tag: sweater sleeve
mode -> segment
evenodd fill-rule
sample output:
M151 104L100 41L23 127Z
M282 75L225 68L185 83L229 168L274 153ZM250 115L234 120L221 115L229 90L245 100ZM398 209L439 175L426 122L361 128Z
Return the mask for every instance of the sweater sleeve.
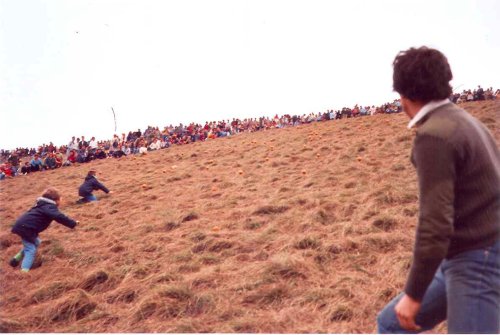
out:
M109 193L109 189L107 188L101 183L96 179L94 179L94 181L95 185L94 183L96 189L99 189L105 192L105 193Z
M416 137L413 153L413 160L416 166L419 183L419 193L420 211L415 242L412 264L405 288L405 293L417 301L421 301L427 288L431 282L438 267L446 255L454 229L453 223L454 213L454 188L456 172L455 163L455 151L452 146L442 139L427 135Z
M76 221L70 218L58 210L58 209L54 204L46 209L46 214L48 214L51 219L69 228L73 228L77 225Z

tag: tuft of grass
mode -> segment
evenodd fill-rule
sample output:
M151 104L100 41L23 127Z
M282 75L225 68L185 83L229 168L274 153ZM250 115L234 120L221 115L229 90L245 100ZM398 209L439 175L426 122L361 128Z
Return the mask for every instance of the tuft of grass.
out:
M121 252L125 250L125 247L124 246L120 244L117 244L113 246L110 249L111 252L117 253Z
M348 189L354 188L357 184L355 181L350 181L352 182L349 182L345 184L344 185L345 188Z
M202 241L206 238L206 234L205 234L202 232L195 232L190 236L190 240L194 242L198 242Z
M314 260L319 266L323 266L327 264L336 257L332 254L327 252L319 252L314 256Z
M483 123L488 125L493 124L495 124L497 122L494 118L488 117L482 117L481 116L480 121ZM487 107L485 106L483 106L483 109Z
M204 288L215 288L219 285L217 285L217 280L213 278L209 278L201 277L193 280L191 284L192 286L193 287L197 289Z
M403 171L405 170L405 166L402 164L401 164L397 163L399 164L395 164L392 166L392 170L395 171Z
M261 227L265 224L263 221L254 221L250 218L249 218L244 225L244 228L249 230L253 230L257 229Z
M78 284L78 287L83 290L88 291L89 291L93 290L96 286L101 284L105 282L109 279L109 275L104 271L101 270L94 272L89 275L82 281Z
M327 225L327 224L331 223L330 215L324 210L322 208L315 213L314 218L315 220L323 225Z
M283 279L306 279L307 277L303 272L301 268L298 263L294 262L286 261L276 261L268 265L264 270L264 274L269 276L272 281L274 276Z
M186 301L190 299L194 296L194 294L192 290L185 286L170 286L160 290L158 294L159 294L160 297L165 297L173 299L179 301Z
M29 303L39 303L55 299L61 296L65 292L71 289L72 287L71 283L59 281L54 282L50 283L41 287L31 294L29 298Z
M152 316L157 310L159 307L159 302L153 299L149 299L144 301L139 305L134 314L134 319L136 322L145 320Z
M412 140L412 136L410 135L403 135L398 137L397 136L397 141L400 142L405 142L410 141Z
M85 291L81 290L76 290L65 296L63 300L55 305L55 306L44 311L42 317L49 322L77 321L82 319L94 311L97 305Z
M306 200L308 199L300 198L296 200L295 203L301 206L302 206L306 205L308 201Z
M131 287L127 287L122 289L121 289L109 296L106 300L106 302L112 304L120 302L126 303L130 303L134 302L137 298L138 297L138 293L136 289Z
M405 208L404 210L403 208L403 213L405 216L412 217L416 215L418 211L418 209L416 208Z
M378 251L385 253L394 251L397 247L397 243L392 239L386 238L387 237L373 236L367 236L362 240L370 247L368 248L373 248L373 250Z
M195 273L200 271L201 269L200 265L196 264L183 264L178 267L178 271L182 273Z
M207 313L213 310L215 305L213 297L209 295L202 295L198 296L193 296L188 302L183 312L183 314L189 317L192 317Z
M199 243L190 250L194 253L202 253L206 251L215 252L219 252L225 249L229 249L233 247L234 243L230 241L224 240L218 241L213 239L208 241L200 243Z
M290 293L288 288L282 285L274 287L266 288L262 288L258 291L250 294L243 298L242 304L255 304L268 307L266 306L274 305L282 303L285 299L289 297Z
M50 247L48 253L49 255L58 256L63 254L64 252L64 248L58 240L55 240L50 243Z
M326 249L327 252L333 255L339 254L343 251L341 247L339 245L333 244L329 246Z
M172 256L171 257L173 261L178 262L187 262L191 260L192 260L193 256L191 252L187 251L184 251L177 253Z
M378 214L378 211L369 209L368 212L367 210L363 216L364 221L365 220L369 219Z
M21 329L25 327L19 322L14 320L4 318L0 318L0 333L14 333L21 332Z
M149 297L142 302L134 313L134 318L136 322L142 321L150 318L155 315L161 319L169 319L177 317L194 317L208 312L212 310L214 306L214 302L212 297L208 295L197 295L188 288L184 287L168 287L159 291L158 294Z
M192 221L198 219L199 217L198 213L197 213L193 211L183 217L181 221L184 222Z
M164 273L159 275L153 279L153 282L158 283L166 283L174 281L178 281L182 279L182 277L181 276L177 274L168 273Z
M221 260L218 256L214 255L204 255L200 257L200 262L205 265L210 265L217 264L221 262Z
M262 215L279 214L289 210L289 206L283 205L278 206L266 205L268 206L263 206L254 211L253 214L258 215Z
M0 239L0 250L3 250L9 248L13 243L12 238L11 240L10 236L1 236Z
M320 243L319 239L312 237L305 237L294 244L294 247L297 249L316 249L320 247L321 245L321 241Z
M354 314L352 310L348 307L343 305L340 305L335 308L335 310L331 313L329 318L331 322L347 321L351 320Z
M164 228L165 231L170 231L172 230L180 227L180 223L172 221L168 221L170 222L165 223Z
M190 334L197 333L202 333L196 329L199 329L192 324L188 323L183 323L179 325L176 325L172 330L171 332L170 330L167 332L176 333L192 333Z
M259 327L260 322L253 322L246 320L239 320L232 323L232 332L237 333L258 333L260 328Z
M397 221L393 218L389 216L382 216L373 221L372 225L377 228L387 232L393 230L397 225Z

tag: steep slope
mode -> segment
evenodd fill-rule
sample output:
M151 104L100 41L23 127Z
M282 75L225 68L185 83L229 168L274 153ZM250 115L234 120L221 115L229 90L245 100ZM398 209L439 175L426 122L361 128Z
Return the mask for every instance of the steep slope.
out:
M293 128L271 130L167 149L141 156L112 159L19 177L1 182L0 231L1 274L0 330L10 332L169 332L366 333L375 331L375 316L382 306L402 289L410 263L414 231L418 214L416 174L408 159L414 133L406 128L408 120L404 113L316 123ZM29 207L47 186L57 187L64 195L62 211L82 222L74 232L56 223L40 235L43 241L39 251L44 265L24 276L6 263L20 248L20 239L9 233L12 222ZM115 192L110 196L97 193L101 200L96 204L76 205L78 187L90 168L96 169L102 182ZM484 122L499 140L498 120L500 101L463 104L469 111ZM436 332L445 332L442 325Z

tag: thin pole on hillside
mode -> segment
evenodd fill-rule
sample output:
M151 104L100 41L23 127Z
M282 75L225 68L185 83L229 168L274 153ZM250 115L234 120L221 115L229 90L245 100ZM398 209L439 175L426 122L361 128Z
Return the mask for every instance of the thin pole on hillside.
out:
M115 134L117 129L116 117L115 112L112 106L111 108L113 113L114 118L115 130Z

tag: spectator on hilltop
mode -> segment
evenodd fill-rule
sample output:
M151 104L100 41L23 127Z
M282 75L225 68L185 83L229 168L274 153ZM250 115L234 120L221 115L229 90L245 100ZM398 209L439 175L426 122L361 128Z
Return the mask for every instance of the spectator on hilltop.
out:
M485 97L483 87L482 89L480 85L478 85L478 87L476 91L475 101L480 101L485 100Z
M29 161L28 162L27 160L21 168L21 173L22 175L26 175L32 171L31 166Z
M0 165L0 180L4 179L8 177L12 177L15 175L13 171L12 167L9 162L7 162L5 163Z
M106 159L107 157L106 153L100 148L97 148L95 153L94 155L95 159Z
M79 163L83 163L87 162L87 158L86 151L83 149L79 149L76 155L76 162Z
M32 160L30 161L31 169L32 172L38 171L42 171L43 169L43 162L41 158L40 158L38 154L35 154Z
M54 155L51 151L46 157L44 163L45 169L49 170L50 169L55 169L56 167L56 160Z
M62 150L57 151L54 156L56 163L56 168L58 168L62 167L64 160L64 155L61 153L65 150L64 149L60 149Z
M82 135L81 140L79 143L79 149L82 150L87 149L88 145L88 143L89 142L85 141L85 136L83 136Z
M16 152L12 152L14 153L10 154L7 160L16 171L17 172L20 163L18 154Z
M92 150L96 150L98 148L98 144L94 136L93 136L89 142L89 144L88 144L90 149Z
M161 149L161 142L159 138L154 138L150 145L148 149L151 150L157 150Z
M72 138L70 142L68 143L67 148L67 154L69 154L69 151L76 149L78 146L78 144L75 138L75 136L72 136Z
M71 163L69 164L74 164L76 162L77 154L75 149L72 149L70 152L70 153L67 158L67 162Z
M121 146L119 149L112 152L112 157L116 158L120 158L127 155L126 154L122 149Z

